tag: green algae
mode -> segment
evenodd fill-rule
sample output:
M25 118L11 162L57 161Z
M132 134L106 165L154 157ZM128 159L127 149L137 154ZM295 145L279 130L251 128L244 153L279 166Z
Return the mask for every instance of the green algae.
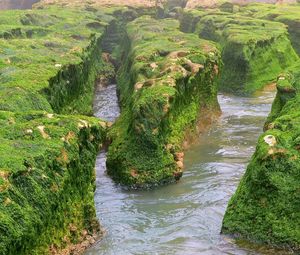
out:
M246 239L254 242L267 244L291 250L297 253L300 249L300 226L299 185L299 119L299 97L298 93L300 82L299 61L294 49L299 53L299 5L279 5L251 4L246 6L237 8L227 5L222 8L206 10L192 10L184 11L180 19L182 31L199 34L200 37L218 42L222 48L223 72L220 79L220 89L242 93L253 92L277 77L277 94L265 125L265 132L259 139L257 147L237 190L229 202L223 222L222 233L232 235L239 239Z
M1 49L0 53L1 65L0 78L1 82L0 93L1 102L0 109L10 111L41 110L65 113L73 113L92 114L91 109L95 79L104 64L101 58L101 37L108 23L113 18L100 11L92 12L76 9L63 10L56 7L26 11L6 11L1 13L0 40ZM17 99L8 103L6 99L8 95ZM49 103L44 99L48 99Z
M240 238L248 239L252 241L265 243L294 250L296 252L300 252L300 214L299 193L300 188L299 181L300 166L299 157L299 143L300 125L299 104L300 100L299 96L300 80L299 64L290 68L288 72L279 76L277 83L277 93L276 98L272 106L272 110L265 125L266 132L260 137L254 154L240 183L236 192L229 202L223 222L222 232L226 234L232 234Z
M288 26L289 37L296 51L300 56L300 43L299 39L300 35L300 4L294 5L278 5L256 4L250 4L240 9L241 11L245 15L261 19L271 20L284 23Z
M111 53L113 58L121 68L118 75L118 86L123 114L110 131L112 143L108 153L108 172L117 182L138 188L147 187L178 180L182 173L182 144L187 130L194 130L204 111L219 112L216 82L221 64L219 54L215 44L178 31L178 22L169 19L157 21L145 16L133 22L127 27L125 37L125 23L141 15L142 11L121 8L99 9L91 7L63 9L54 7L29 11L14 11L0 12L0 108L1 136L0 161L0 254L46 254L50 252L49 246L60 249L71 243L81 242L80 232L86 229L91 233L98 229L93 202L94 175L93 170L96 152L105 138L104 124L95 119L81 116L48 115L49 112L72 114L91 114L94 81L99 74L114 75L112 66L101 59L102 49ZM245 238L299 249L299 230L292 225L299 226L299 204L290 202L299 200L298 169L298 137L297 133L298 115L292 110L298 107L296 67L277 82L278 93L266 126L270 130L264 135L271 134L279 141L271 155L262 137L251 163L237 193L231 200L224 221L223 232L236 234ZM241 13L233 14L239 11L235 6L224 5L218 10L198 10L184 11L180 25L183 32L195 32L202 37L219 43L223 51L222 55L225 66L220 81L223 89L242 93L254 91L273 79L283 70L298 60L290 44L286 27L279 22L287 24L294 47L298 49L297 8L294 14L273 15L269 7L266 16L245 7ZM112 16L124 16L124 21Z
M82 242L85 233L93 235L100 229L96 218L93 197L95 187L94 164L99 148L106 138L106 123L97 119L83 116L71 115L75 113L92 114L92 103L95 79L101 74L108 78L114 76L113 66L102 58L102 37L108 24L114 19L106 9L91 11L80 9L71 9L65 10L54 6L46 9L22 11L1 11L0 20L0 138L1 142L0 151L0 254L49 254L55 251L61 250L70 245ZM57 115L57 113L64 113L70 115Z
M0 120L2 128L0 132L0 254L53 254L84 241L88 234L95 237L100 229L96 216L94 203L95 177L94 168L96 156L102 144L106 142L106 133L108 128L105 122L92 117L80 116L76 114L91 115L95 80L112 80L115 75L113 66L106 52L111 53L113 61L119 58L118 54L113 52L123 36L125 23L135 18L144 9L130 10L124 7L104 8L94 8L90 6L72 7L65 9L57 5L47 7L43 4L38 4L37 9L22 11L2 11L0 17ZM112 31L115 35L115 39L108 38Z
M53 244L51 248L62 249L70 243L77 243L80 239L81 231L86 230L92 235L99 227L95 215L93 200L94 182L94 163L100 144L104 141L106 130L99 123L98 119L81 116L65 116L40 112L14 113L1 111L0 116L1 129L0 134L1 139L0 156L0 175L4 181L0 185L0 254L50 254L49 244Z
M213 43L199 39L195 35L181 33L178 29L179 24L175 20L167 19L158 21L146 16L136 19L127 26L128 37L124 42L124 48L127 53L126 59L119 72L118 83L122 113L110 133L113 142L109 147L107 159L108 172L116 181L126 185L141 188L170 182L180 178L182 171L179 161L183 161L177 154L182 150L181 146L187 129L194 129L200 114L205 109L218 112L216 80L218 76L218 70L221 65L218 51Z
M288 32L284 24L278 22L274 22L252 18L240 13L233 13L223 12L219 10L211 10L206 12L193 10L186 13L181 18L182 30L188 32L195 32L202 38L218 42L222 48L222 59L224 63L224 68L220 80L220 89L237 93L244 94L251 93L261 88L268 83L275 81L278 74L282 71L291 66L298 60L298 56L294 51L288 37ZM185 25L191 18L192 28Z
M64 9L57 5L46 7L42 4L38 4L37 9L22 11L2 11L0 17L0 120L2 128L0 132L0 254L51 254L83 241L87 234L96 235L100 228L96 218L93 198L95 186L94 168L96 155L106 139L106 123L97 119L75 115L80 114L91 115L95 79L108 80L115 78L114 67L103 50L112 53L112 58L117 59L119 55L112 52L121 39L125 23L135 18L144 9L130 10L124 7L106 8L94 8L87 6ZM112 30L117 38L112 40L107 39Z

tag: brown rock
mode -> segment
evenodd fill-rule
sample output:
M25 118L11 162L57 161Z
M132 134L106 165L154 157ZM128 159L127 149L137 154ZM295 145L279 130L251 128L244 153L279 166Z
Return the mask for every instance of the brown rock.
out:
M183 169L184 166L182 161L177 161L176 163L179 168L182 169Z
M183 161L184 156L184 152L178 152L176 153L175 154L175 159L179 161Z

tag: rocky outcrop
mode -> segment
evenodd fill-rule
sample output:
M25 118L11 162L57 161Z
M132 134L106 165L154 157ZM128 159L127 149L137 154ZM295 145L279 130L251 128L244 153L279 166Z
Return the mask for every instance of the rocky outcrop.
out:
M109 148L107 161L108 173L118 182L136 188L144 188L178 180L182 174L183 163L182 144L187 130L195 130L196 125L204 111L219 112L217 100L217 88L215 82L218 76L220 67L220 60L219 53L214 44L204 40L198 39L196 35L189 35L179 32L177 22L171 19L161 20L155 20L147 16L136 19L127 26L128 39L123 41L127 55L119 72L118 79L118 86L122 110L121 115L110 133L112 143Z
M59 8L53 7L49 9L42 9L31 11L25 11L19 15L13 11L7 11L0 14L4 21L9 22L9 26L1 26L0 34L9 35L0 39L1 46L6 52L0 60L1 73L0 96L0 110L23 112L31 110L43 110L49 112L91 114L95 78L101 71L107 75L114 75L112 66L107 65L101 58L101 48L102 36L108 23L113 18L103 13L95 14L89 11L76 10L63 11ZM97 15L104 16L103 21L99 27L95 28L87 25L98 20ZM15 33L11 33L12 29L19 32L17 38ZM78 24L80 18L83 22Z
M260 5L252 4L242 8L241 10L244 14L261 19L271 20L283 23L287 25L290 39L293 45L295 50L297 51L298 55L300 55L300 39L299 41L300 33L300 20L299 15L300 9L300 5Z
M93 198L95 185L94 163L100 144L105 140L105 126L102 127L97 119L80 116L64 116L53 114L49 115L42 112L13 113L0 111L1 126L0 181L0 255L25 254L51 254L55 251L61 250L70 245L83 241L89 236L99 236L100 227L96 217Z
M300 133L299 126L300 117L299 110L299 106L300 98L298 92L300 85L300 81L299 64L288 73L279 76L277 83L278 92L275 100L273 104L272 111L266 124L266 132L260 137L254 154L243 178L242 179L236 192L230 201L223 222L222 233L231 234L239 238L247 239L256 242L270 244L274 246L286 248L292 250L297 254L300 250L300 215L299 192L300 188L299 177L300 170L299 137Z
M94 202L95 176L94 169L96 156L102 144L106 139L106 123L95 118L70 114L79 113L91 113L95 79L100 75L112 76L112 66L102 59L101 43L103 34L109 21L113 19L110 15L100 12L96 13L80 9L70 9L66 10L52 6L51 8L20 12L6 11L1 12L0 46L2 51L0 61L0 121L1 125L0 138L0 255L54 254L78 248L77 244L82 242L84 247L90 244L101 231L96 216ZM68 115L57 115L62 112ZM101 24L98 17L102 17Z
M201 11L191 10L193 11L187 11L182 15L181 22L181 30L196 33L202 38L212 40L219 43L222 49L222 59L224 63L224 68L220 80L220 89L242 94L251 93L276 79L277 75L288 67L292 65L299 59L293 48L289 39L287 29L282 23L274 22L251 18L237 11L237 13L221 12L219 10ZM191 26L187 26L189 18Z

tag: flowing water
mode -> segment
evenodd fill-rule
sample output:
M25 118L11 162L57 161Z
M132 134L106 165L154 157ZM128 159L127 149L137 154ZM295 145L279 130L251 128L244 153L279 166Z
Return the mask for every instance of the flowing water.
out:
M262 128L275 94L269 91L265 91L253 97L240 97L229 95L219 95L219 100L223 113L220 119L211 129L200 136L196 144L186 151L184 175L178 183L148 191L127 191L116 185L112 181L105 173L105 153L101 152L97 159L96 165L97 177L97 189L95 195L97 214L102 225L107 230L104 238L86 252L86 255L125 255L130 254L143 255L154 254L165 255L178 254L182 255L205 254L211 255L226 254L262 254L260 250L241 248L228 238L220 234L221 223L228 201L234 192L250 158L255 149L258 136L262 133ZM106 88L99 88L95 103L95 115L111 121L119 115L115 86L111 85Z
M119 116L120 112L119 106L118 103L118 99L116 90L116 86L117 85L113 84L106 86L101 85L101 83L98 83L96 87L95 94L93 110L94 108L94 115L97 117L110 122L114 122L117 117Z
M105 162L106 156L105 152L100 153L96 161L97 181L97 187L95 195L97 214L101 223L106 229L106 234L103 239L87 251L85 255L156 255L190 255L197 254L212 255L231 254L235 255L274 254L280 254L274 250L247 244L248 249L240 247L227 237L220 235L220 231L222 220L228 201L234 192L250 158L254 151L257 139L262 130L262 126L269 112L274 95L272 91L263 91L255 96L246 98L229 95L219 95L219 100L223 113L219 121L209 130L196 139L196 143L185 153L185 171L183 177L178 183L149 191L127 191L116 185L112 181L106 174ZM94 104L95 116L113 122L119 115L120 111L116 91L116 84L105 87L99 85L96 89ZM40 0L0 0L0 9L24 9L29 8Z

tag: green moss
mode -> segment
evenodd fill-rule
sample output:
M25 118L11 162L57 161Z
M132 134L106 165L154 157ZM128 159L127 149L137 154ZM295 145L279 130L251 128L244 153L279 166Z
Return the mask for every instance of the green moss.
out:
M6 11L1 13L0 38L1 49L0 54L0 96L1 100L0 109L9 111L44 110L50 112L52 108L55 112L91 114L94 83L95 79L101 70L106 74L106 65L101 58L101 42L103 33L108 23L113 18L101 11L90 12L79 9L63 9L56 7L51 8L25 11ZM9 100L8 95L16 100Z
M300 79L299 64L284 75L279 76L277 84L278 92L265 128L267 130L259 139L257 147L245 174L240 183L236 192L230 201L223 222L222 232L236 235L240 238L244 238L273 245L292 249L296 252L300 252L300 215L299 192L300 188L299 179L300 168L299 155L300 116L299 111L300 96L299 98Z
M195 32L196 26L197 24L200 20L207 12L203 10L204 11L199 10L195 10L191 9L192 10L185 10L181 13L180 20L180 30L187 33L191 33Z
M1 142L0 151L0 175L2 179L0 186L0 254L50 254L50 243L56 248L60 249L67 245L68 239L72 243L77 243L82 230L86 229L91 233L99 229L95 214L93 202L94 180L94 165L99 146L105 139L105 128L100 125L98 119L81 116L72 116L51 115L41 112L33 112L18 114L7 112L0 112L0 121L1 125L0 138Z
M300 5L279 5L257 4L249 4L240 10L245 14L256 18L263 19L271 20L281 22L288 26L289 36L292 43L299 56L300 54L300 43L299 39L300 35Z
M122 108L122 114L111 131L112 143L109 148L107 162L108 172L116 181L126 185L137 187L151 186L173 181L181 177L182 169L176 165L176 161L180 161L175 153L182 151L181 144L184 139L185 131L189 128L193 129L202 110L207 109L214 111L219 110L216 98L217 90L214 82L217 76L220 63L219 54L214 44L207 41L198 39L194 34L182 34L178 29L179 24L175 20L167 19L158 21L147 16L136 19L127 26L128 37L124 42L124 48L127 53L127 57L119 72L118 79L119 92Z
M89 11L82 9L64 9L55 6L46 9L19 11L1 11L0 22L0 144L0 255L49 254L70 244L75 244L82 241L81 232L86 229L91 235L100 229L96 217L93 197L95 188L94 163L100 146L106 139L106 124L94 118L72 115L59 115L55 113L73 113L91 114L94 83L97 75L105 75L108 79L114 75L112 65L103 61L101 46L105 29L114 18L104 10Z
M273 22L252 18L240 13L233 14L222 12L218 10L211 10L207 12L197 11L188 12L186 15L193 15L193 21L197 22L189 32L195 32L202 38L212 40L218 42L222 48L222 59L224 63L224 69L220 79L220 89L237 93L251 93L261 88L265 85L275 80L279 73L295 63L299 59L291 45L285 25L278 22ZM184 30L185 19L184 14L181 22Z

